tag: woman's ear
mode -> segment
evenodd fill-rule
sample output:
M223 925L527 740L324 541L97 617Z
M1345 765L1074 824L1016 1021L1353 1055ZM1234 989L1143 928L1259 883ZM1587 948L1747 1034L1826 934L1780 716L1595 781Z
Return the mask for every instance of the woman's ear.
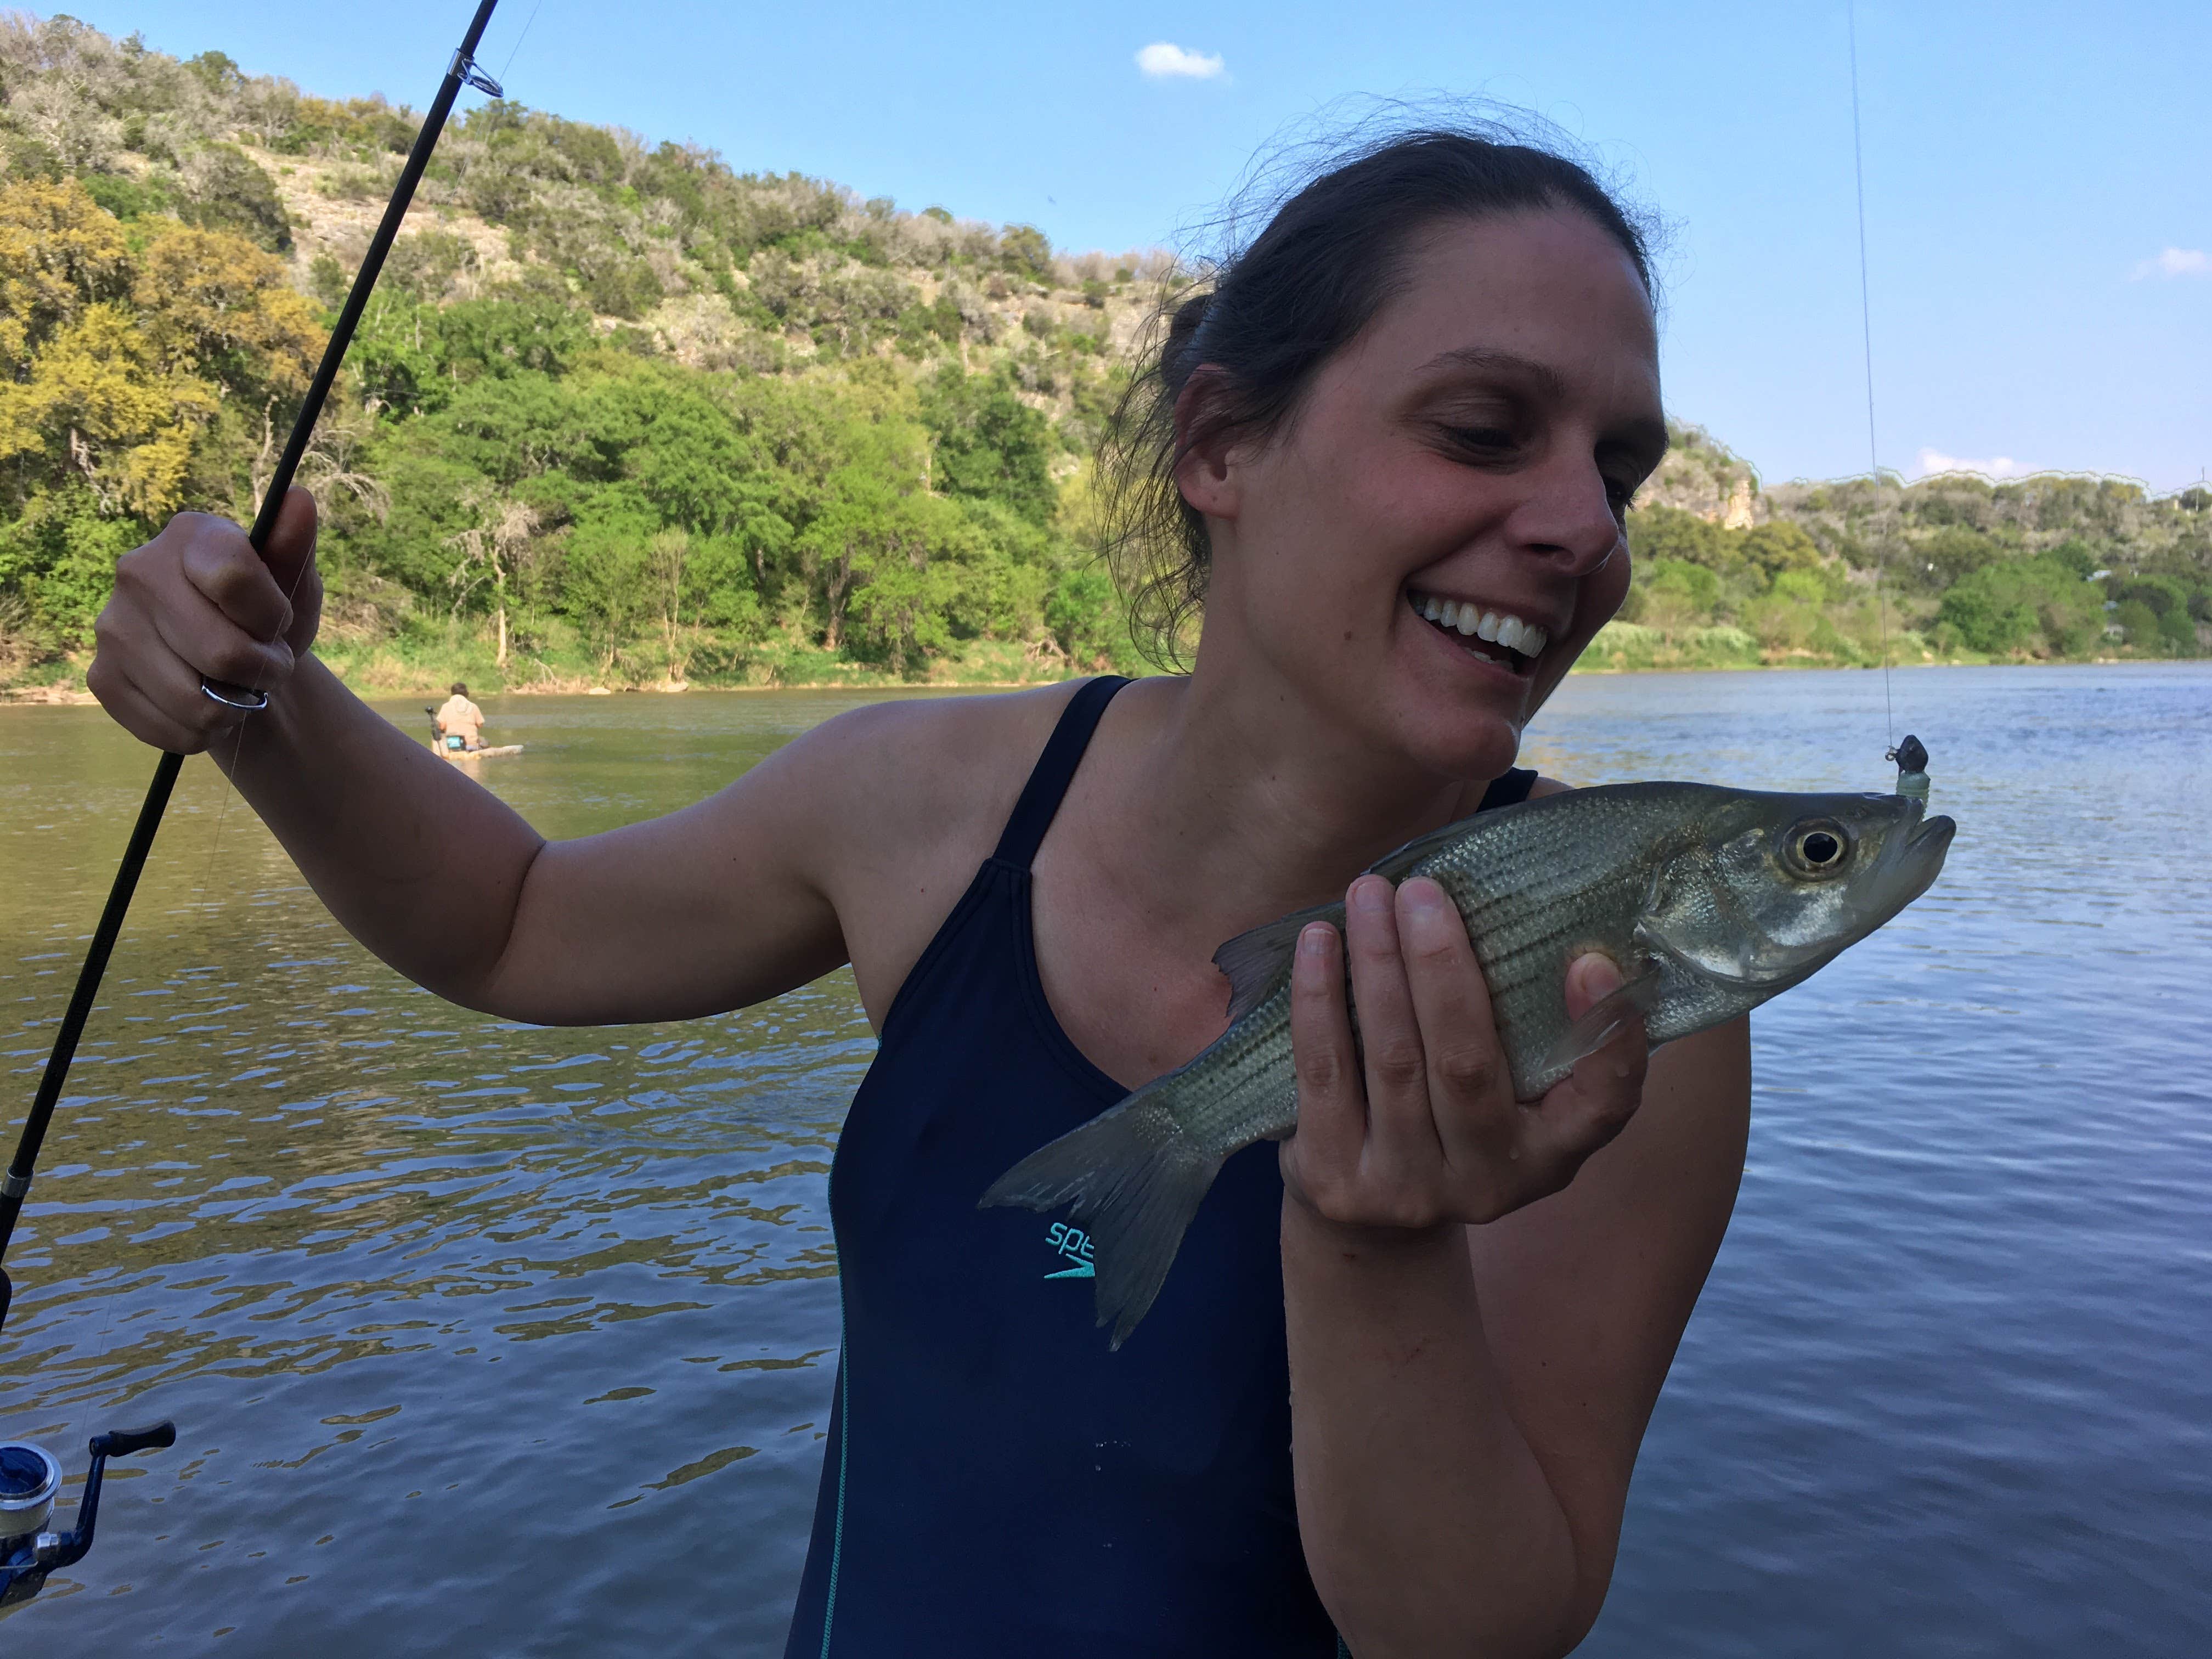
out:
M1202 364L1191 373L1176 400L1174 419L1177 448L1175 476L1184 501L1207 518L1234 521L1242 503L1238 475L1232 465L1233 433L1213 413L1225 389L1225 372L1214 364Z

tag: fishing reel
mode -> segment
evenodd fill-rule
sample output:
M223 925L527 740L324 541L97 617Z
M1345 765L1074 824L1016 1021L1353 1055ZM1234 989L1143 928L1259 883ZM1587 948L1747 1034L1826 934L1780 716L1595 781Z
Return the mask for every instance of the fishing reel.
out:
M93 1544L105 1466L107 1459L174 1445L177 1435L173 1423L165 1420L143 1430L114 1430L93 1437L88 1445L91 1460L76 1510L75 1528L64 1533L46 1529L64 1476L60 1463L41 1447L21 1442L0 1443L0 1609L31 1599L43 1587L49 1573L82 1560Z

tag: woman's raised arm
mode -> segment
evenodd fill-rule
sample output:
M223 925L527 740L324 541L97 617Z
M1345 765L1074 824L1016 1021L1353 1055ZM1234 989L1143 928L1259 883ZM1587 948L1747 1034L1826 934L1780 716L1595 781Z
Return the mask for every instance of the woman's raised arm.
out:
M550 843L502 802L369 709L310 654L320 607L313 499L295 489L277 521L264 562L234 524L186 514L118 562L115 593L97 623L98 652L87 681L118 723L148 743L182 753L210 750L343 927L396 970L455 1003L531 1023L580 1024L682 1018L745 1005L805 982L846 959L841 927L821 878L854 769L836 752L855 742L852 722L838 722L784 750L711 799L667 817L572 842ZM270 691L266 710L245 715L204 695L202 675Z

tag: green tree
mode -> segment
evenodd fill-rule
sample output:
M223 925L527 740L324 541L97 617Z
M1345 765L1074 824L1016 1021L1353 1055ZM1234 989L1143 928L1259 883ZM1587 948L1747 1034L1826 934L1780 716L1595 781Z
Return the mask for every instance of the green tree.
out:
M2063 540L2049 550L2044 556L2067 568L2078 576L2086 580L2100 568L2102 562L2097 549L2083 538L2074 537Z
M2003 549L1988 536L1961 526L1951 525L1940 529L1936 533L1914 545L1911 550L1925 584L1938 590L1948 588L1971 574L2002 559Z
M1951 627L1971 648L1994 655L2039 650L2064 655L2082 654L2102 635L2105 619L2100 591L2054 561L2025 560L1990 563L1968 573L1943 594L1936 620Z
M657 528L641 504L632 501L626 514L611 503L602 503L602 510L579 523L565 544L560 608L571 618L603 675L615 666L658 610L651 568L651 543Z
M182 172L185 198L176 204L179 216L190 225L239 236L270 252L289 252L294 244L289 222L268 173L234 145L219 143L204 145L187 157Z
M1740 557L1771 581L1787 573L1820 573L1826 568L1819 546L1802 526L1787 521L1772 521L1740 532ZM1832 597L1826 592L1827 582L1820 580L1821 598Z
M1633 510L1628 518L1628 540L1635 557L1642 562L1679 561L1716 568L1728 562L1723 532L1718 526L1683 510L1660 505Z
M1639 613L1635 619L1669 635L1712 622L1721 591L1720 579L1711 568L1681 559L1659 558L1650 561L1638 574L1637 585L1640 600Z
M2160 619L2157 613L2139 598L2121 601L2112 614L2112 619L2120 628L2125 642L2142 649L2158 649L2163 647L2164 641L2159 626Z
M1038 228L1024 223L1007 226L1000 237L1000 258L1008 270L1036 281L1049 280L1052 252L1048 240Z
M1059 503L1049 469L1053 447L1049 423L1042 413L1020 401L1010 372L971 375L948 363L929 384L921 401L921 416L935 439L935 486L947 495L1000 502L1036 526L1048 524Z

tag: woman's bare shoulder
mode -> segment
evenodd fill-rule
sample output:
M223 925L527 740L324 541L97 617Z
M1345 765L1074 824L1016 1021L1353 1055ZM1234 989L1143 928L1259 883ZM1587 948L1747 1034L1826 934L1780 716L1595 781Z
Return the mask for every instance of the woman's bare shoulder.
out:
M803 822L790 825L814 884L836 910L865 1003L879 1021L912 964L994 848L1028 776L1077 686L1058 685L981 696L900 699L856 709L823 724L779 752L774 768L808 805Z
M847 811L863 808L847 820L866 838L879 834L959 838L963 825L1003 821L1077 685L1070 683L988 695L897 699L859 708L817 726L788 746L791 760L805 766L828 800Z

